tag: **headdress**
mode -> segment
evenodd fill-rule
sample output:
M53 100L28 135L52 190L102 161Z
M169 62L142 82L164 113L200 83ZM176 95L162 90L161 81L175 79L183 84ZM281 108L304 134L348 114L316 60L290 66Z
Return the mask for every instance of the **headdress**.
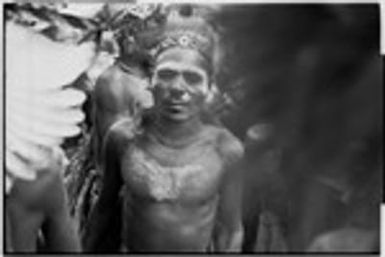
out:
M157 56L164 51L173 47L178 47L192 49L197 51L208 61L210 66L212 66L214 61L214 56L217 45L217 35L211 25L200 11L199 7L188 5L177 5L170 8L167 18L162 31L159 37L157 46L152 51L153 55Z

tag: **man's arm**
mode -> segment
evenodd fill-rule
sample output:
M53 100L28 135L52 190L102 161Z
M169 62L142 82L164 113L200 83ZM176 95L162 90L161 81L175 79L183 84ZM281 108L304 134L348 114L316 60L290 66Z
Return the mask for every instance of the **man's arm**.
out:
M46 212L46 219L42 228L46 244L46 248L48 251L61 252L80 252L81 249L79 236L76 231L77 227L74 220L70 217L67 199L63 181L62 174L58 172L52 173L52 172L46 176L50 176L49 180L51 180L46 191L45 197Z
M125 140L119 130L113 128L107 132L103 145L102 154L103 180L102 183L103 184L100 196L90 216L89 223L87 224L84 239L84 250L92 252L99 251L101 246L108 236L106 232L109 229L110 223L122 214L117 212L119 204L119 192L122 184L122 180L120 172L120 155L124 147L122 144Z
M242 178L243 180L241 165L243 154L243 146L237 139L227 132L220 143L220 150L226 163L225 165L226 169L219 193L220 195L216 224L214 235L214 250L221 252L240 252L243 238L242 216L241 211L242 195Z

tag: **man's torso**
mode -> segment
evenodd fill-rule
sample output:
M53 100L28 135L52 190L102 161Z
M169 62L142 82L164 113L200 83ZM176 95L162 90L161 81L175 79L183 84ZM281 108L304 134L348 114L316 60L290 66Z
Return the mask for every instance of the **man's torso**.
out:
M215 218L218 199L218 193L225 168L225 161L220 152L217 139L222 130L214 127L208 126L198 139L186 147L175 149L161 144L156 138L150 134L139 136L131 146L124 152L121 170L124 183L123 199L124 203L123 221L124 227L123 236L126 246L134 251L205 251L210 243Z

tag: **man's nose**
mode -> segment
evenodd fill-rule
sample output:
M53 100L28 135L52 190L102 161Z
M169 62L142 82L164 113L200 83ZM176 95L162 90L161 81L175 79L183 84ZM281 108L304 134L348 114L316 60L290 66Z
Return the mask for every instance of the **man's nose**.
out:
M171 84L170 88L173 93L178 94L183 94L186 90L186 84L183 78L183 76L178 76Z

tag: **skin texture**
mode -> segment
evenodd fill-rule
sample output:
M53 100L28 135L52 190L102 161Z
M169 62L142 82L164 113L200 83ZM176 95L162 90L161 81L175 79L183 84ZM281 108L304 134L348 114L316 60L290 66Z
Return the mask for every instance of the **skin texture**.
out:
M43 251L50 252L80 252L80 241L75 231L76 225L70 217L67 205L66 193L64 188L62 176L60 172L61 168L59 164L54 161L38 172L38 177L33 181L15 180L15 183L10 193L5 199L7 220L6 221L6 231L9 242L7 242L7 251L14 252L34 253L37 249L37 242L39 230L41 231L44 239Z
M154 87L155 111L150 122L145 125L141 134L135 137L132 133L132 121L127 119L113 125L107 133L104 141L103 160L104 177L102 193L90 220L88 234L85 246L87 251L97 251L100 244L106 239L109 221L118 217L113 211L119 204L119 192L123 197L122 242L125 249L134 252L204 252L210 248L216 251L239 251L242 238L240 195L242 172L239 165L243 152L242 144L226 129L202 123L200 117L208 89L208 77L201 65L203 59L195 51L184 49L169 49L158 57L152 82ZM203 77L191 84L184 74L191 71L196 71ZM163 76L156 71L165 68L173 71L174 76Z

